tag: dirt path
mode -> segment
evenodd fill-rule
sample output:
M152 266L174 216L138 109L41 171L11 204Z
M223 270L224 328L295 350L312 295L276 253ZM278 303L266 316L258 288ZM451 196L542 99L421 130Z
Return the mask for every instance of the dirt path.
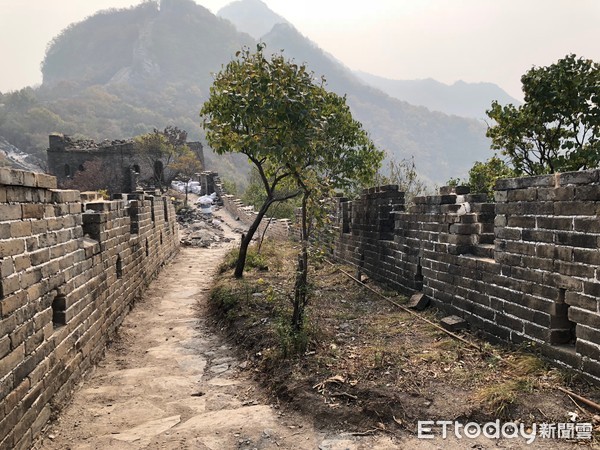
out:
M211 332L202 316L211 282L211 277L228 248L237 241L213 249L183 248L180 253L161 273L125 320L115 341L106 352L105 359L85 379L74 394L72 402L48 428L33 447L37 449L140 449L324 449L398 448L388 437L358 437L343 433L328 436L306 420L272 404L243 368L231 347L220 337ZM238 225L222 213L219 218L224 221L227 236L235 236L230 227Z

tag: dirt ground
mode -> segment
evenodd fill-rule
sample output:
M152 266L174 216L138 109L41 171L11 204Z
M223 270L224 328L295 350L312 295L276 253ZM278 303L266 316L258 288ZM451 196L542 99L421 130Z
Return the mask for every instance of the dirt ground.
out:
M237 245L240 235L231 231L239 228L239 224L221 211L214 215L223 223L224 235L233 240L206 248L184 247L176 258L163 270L125 320L116 339L107 350L104 360L86 376L74 393L72 401L45 430L32 448L39 449L305 449L333 450L354 449L399 449L525 448L523 440L459 439L455 438L424 440L402 428L379 430L361 427L360 419L349 422L330 420L319 410L309 413L314 398L307 399L304 413L297 412L298 403L279 402L276 397L257 382L257 366L246 358L222 332L215 331L214 322L208 315L208 296L217 268L231 247ZM573 448L575 444L563 441L538 441L526 448ZM456 396L436 399L435 407L464 401L458 391ZM351 365L355 358L343 357ZM328 397L318 397L325 405Z

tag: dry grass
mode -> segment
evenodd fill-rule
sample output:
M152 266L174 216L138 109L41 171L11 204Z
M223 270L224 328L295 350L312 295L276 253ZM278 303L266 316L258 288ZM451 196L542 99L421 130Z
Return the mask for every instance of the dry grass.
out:
M289 327L296 249L291 243L263 246L264 261L270 270L250 269L243 281L233 280L227 272L223 274L214 291L213 299L217 310L245 350L249 360L264 376L265 383L282 398L291 400L302 409L332 424L345 420L355 423L361 420L397 424L394 416L410 428L418 420L450 420L467 417L478 421L498 418L533 422L564 421L566 412L575 407L568 398L554 389L557 384L569 381L580 392L598 398L597 390L566 373L550 367L536 355L487 343L467 334L468 339L477 343L483 352L467 346L428 324L406 313L358 285L332 266L325 264L310 272L311 302L307 311L307 326L302 336L290 336ZM423 313L429 320L438 321L438 312L431 310ZM398 296L395 301L406 301Z

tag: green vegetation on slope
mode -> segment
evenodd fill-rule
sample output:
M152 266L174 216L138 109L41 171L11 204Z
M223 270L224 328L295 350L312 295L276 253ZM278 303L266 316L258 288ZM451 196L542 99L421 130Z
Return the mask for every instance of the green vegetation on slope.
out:
M49 44L43 67L43 86L0 95L0 135L20 149L44 161L48 133L59 132L98 140L131 137L171 125L188 130L191 140L204 140L198 113L207 96L214 74L230 61L236 51L244 46L253 47L256 43L248 34L237 31L229 21L217 17L191 0L162 0L159 5L151 0L129 9L102 12L67 28ZM438 182L464 174L476 159L485 160L489 147L484 126L478 122L431 112L394 99L375 89L364 86L349 70L322 51L288 25L279 25L265 37L268 52L285 49L284 56L306 63L318 76L323 75L329 80L327 88L341 95L346 94L354 116L362 122L376 144L387 151L391 159L401 160L414 155L417 168L425 177ZM216 158L207 151L207 166L233 179L241 179L240 172L247 173L248 167L245 160L226 157Z

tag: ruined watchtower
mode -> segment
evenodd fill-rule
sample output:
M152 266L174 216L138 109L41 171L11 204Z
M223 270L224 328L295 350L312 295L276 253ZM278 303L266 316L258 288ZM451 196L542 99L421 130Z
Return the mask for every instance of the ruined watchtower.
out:
M123 140L104 141L97 143L92 140L75 140L64 134L55 133L49 136L49 147L47 151L48 167L49 173L57 177L58 185L65 188L78 172L85 171L85 163L92 161L99 161L98 168L101 173L90 173L86 178L85 190L107 189L111 192L132 192L136 190L140 181L153 179L157 174L161 178L165 168L162 161L157 161L152 165L140 158L135 150L133 139ZM186 144L195 152L202 164L204 161L202 144L198 142L190 142ZM80 189L80 186L68 186Z

